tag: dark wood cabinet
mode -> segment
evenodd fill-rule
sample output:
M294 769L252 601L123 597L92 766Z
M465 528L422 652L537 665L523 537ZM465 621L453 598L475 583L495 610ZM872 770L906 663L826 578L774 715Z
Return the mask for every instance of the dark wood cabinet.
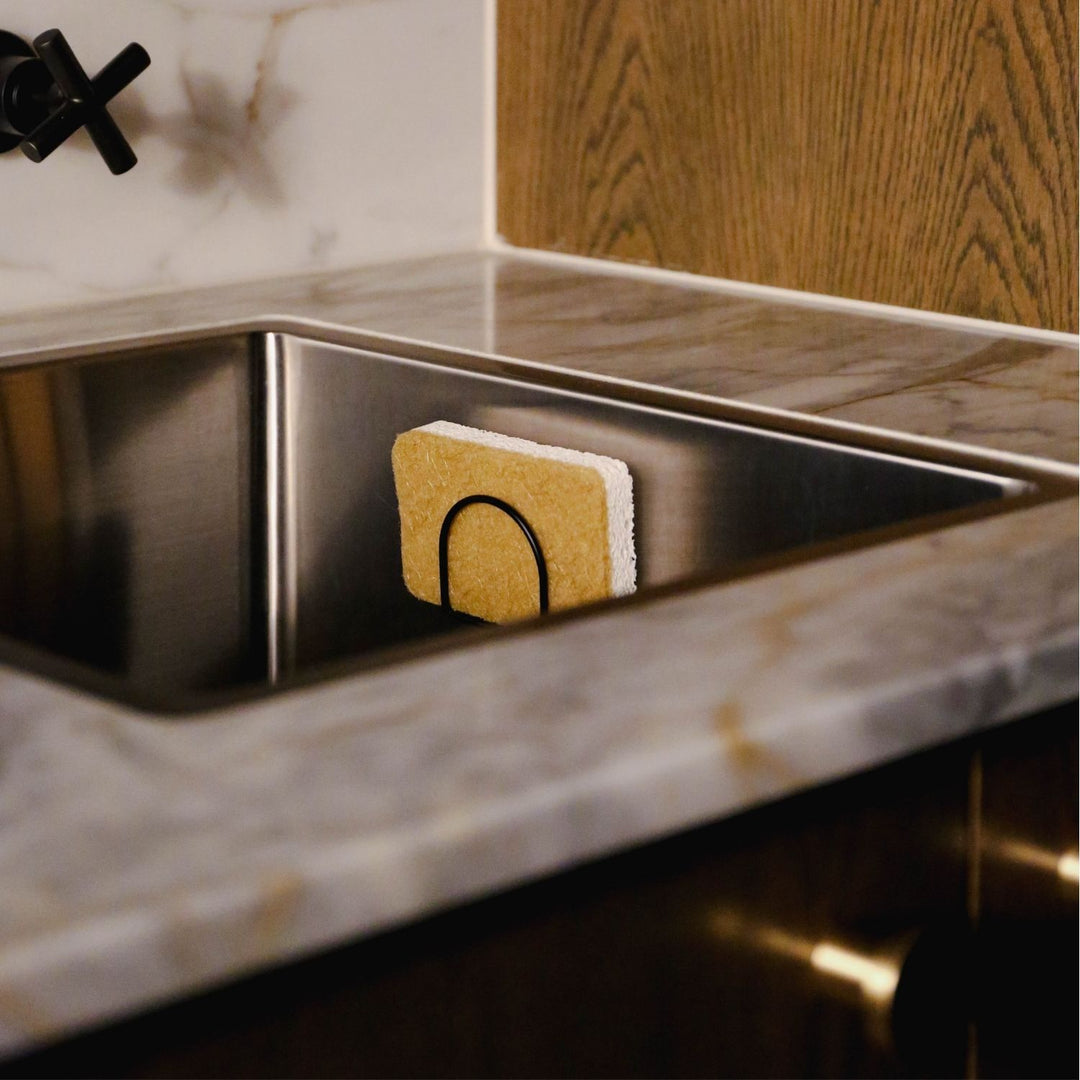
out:
M0 1072L7 1076L853 1076L1076 1075L1076 1032L1077 887L1065 855L1077 851L1076 704L952 745L469 905L8 1062Z
M1058 711L1053 721L1004 729L982 740L975 763L975 784L981 789L980 854L975 936L977 943L975 1007L979 1016L979 1075L992 1077L1077 1075L1077 1018L1080 1013L1077 972L1080 943L1077 906L1077 776L1078 736L1076 703Z

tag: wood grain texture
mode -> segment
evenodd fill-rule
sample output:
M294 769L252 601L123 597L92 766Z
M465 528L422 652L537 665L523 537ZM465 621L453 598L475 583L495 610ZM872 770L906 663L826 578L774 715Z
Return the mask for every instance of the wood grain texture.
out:
M1077 326L1077 6L1070 0L546 0L500 0L498 11L498 210L500 231L511 244L645 263L741 280L1076 332Z

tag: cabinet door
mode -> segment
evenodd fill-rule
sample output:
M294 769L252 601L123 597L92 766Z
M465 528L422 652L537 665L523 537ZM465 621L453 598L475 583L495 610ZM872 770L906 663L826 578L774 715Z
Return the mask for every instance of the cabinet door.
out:
M1075 702L1038 718L1011 725L984 738L975 766L975 785L981 788L981 819L978 825L980 858L975 937L978 943L975 1005L979 1019L977 1060L980 1077L1076 1076L1078 1022L1077 963L1078 949L1078 763L1077 706Z

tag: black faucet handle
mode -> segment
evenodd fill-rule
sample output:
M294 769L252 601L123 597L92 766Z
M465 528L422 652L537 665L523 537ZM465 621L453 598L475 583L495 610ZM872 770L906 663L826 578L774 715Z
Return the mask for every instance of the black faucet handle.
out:
M85 126L101 156L114 174L126 173L138 159L106 108L107 103L149 66L150 58L143 46L133 43L128 45L93 78L89 78L61 32L54 28L41 34L33 41L33 47L51 79L60 104L27 133L19 145L27 157L36 162L41 162L77 130Z

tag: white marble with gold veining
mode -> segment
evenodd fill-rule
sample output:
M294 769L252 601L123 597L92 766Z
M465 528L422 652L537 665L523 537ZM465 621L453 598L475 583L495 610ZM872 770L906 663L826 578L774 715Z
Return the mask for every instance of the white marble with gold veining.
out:
M130 41L139 41L151 55L151 66L109 106L140 160L134 170L112 177L83 131L38 165L16 150L0 155L4 218L0 234L0 312L355 265L361 262L476 246L482 233L484 0L50 0L6 0L0 7L0 28L29 40L50 27L61 29L91 76Z
M1034 711L1077 695L1077 501L1067 499L748 578L603 610L235 707L171 724L7 668L0 671L0 1049L10 1051L340 941ZM0 354L271 314L317 320L855 422L1069 462L1076 446L1076 347L822 311L491 254L473 254L0 319Z

